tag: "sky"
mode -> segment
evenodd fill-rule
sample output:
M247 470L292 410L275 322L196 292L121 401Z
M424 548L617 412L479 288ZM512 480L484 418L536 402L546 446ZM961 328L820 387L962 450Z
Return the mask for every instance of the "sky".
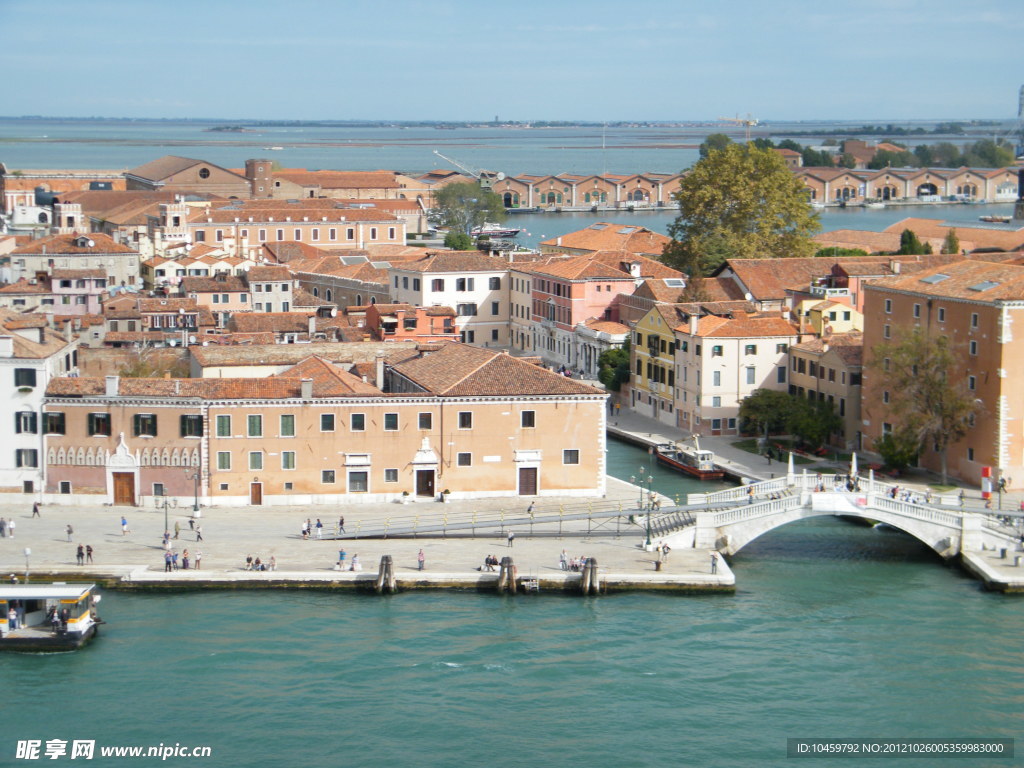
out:
M1024 69L1018 66L1024 23L1019 0L860 0L856 3L827 3L820 0L515 0L175 0L171 3L141 0L0 0L0 69L7 74L0 97L0 114L88 117L474 121L507 120L706 120L748 114L761 120L1008 119L1016 116Z

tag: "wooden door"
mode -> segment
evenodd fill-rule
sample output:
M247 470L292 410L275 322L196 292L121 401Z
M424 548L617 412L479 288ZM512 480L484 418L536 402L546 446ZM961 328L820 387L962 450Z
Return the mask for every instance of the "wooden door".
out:
M433 497L435 493L435 474L434 470L416 470L416 496Z
M519 468L519 495L536 495L537 491L537 468Z
M116 505L135 505L134 474L130 472L114 472L113 475L114 496L113 503Z
M262 483L250 483L250 505L262 505Z

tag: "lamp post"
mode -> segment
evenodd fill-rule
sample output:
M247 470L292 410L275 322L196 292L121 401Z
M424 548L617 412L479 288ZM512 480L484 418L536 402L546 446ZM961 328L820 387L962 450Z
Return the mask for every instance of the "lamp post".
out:
M198 468L191 477L194 481L194 499L193 508L194 516L198 517L199 507L199 486L200 474Z
M165 515L165 532L169 532L169 526L168 509L169 503L167 498L165 497L163 504L164 511Z
M29 583L30 573L29 559L31 554L31 549L27 547L24 549L25 563L26 563L24 580L27 585Z
M651 527L651 514L653 506L653 493L652 489L653 475L649 474L645 475L646 469L642 466L639 469L639 479L635 476L630 476L630 481L638 486L639 490L638 510L645 512L646 522L646 537L645 548L649 552L652 544ZM644 503L644 487L645 483L647 487L647 504Z

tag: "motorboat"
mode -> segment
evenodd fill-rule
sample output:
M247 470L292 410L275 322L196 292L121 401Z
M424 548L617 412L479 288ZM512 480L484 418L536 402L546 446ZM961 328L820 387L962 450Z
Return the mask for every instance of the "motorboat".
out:
M509 239L514 238L525 230L524 229L511 227L507 228L495 223L488 222L477 228L471 230L470 234L474 237L486 237L502 239Z
M0 586L0 650L11 650L27 652L59 652L79 649L93 639L101 622L96 613L96 606L101 596L95 593L96 585L55 582L48 584L8 584Z
M699 448L699 443L696 436L693 436L694 446L681 445L677 443L666 443L656 445L654 450L657 461L676 470L702 480L721 479L725 473L715 465L715 459L713 451Z

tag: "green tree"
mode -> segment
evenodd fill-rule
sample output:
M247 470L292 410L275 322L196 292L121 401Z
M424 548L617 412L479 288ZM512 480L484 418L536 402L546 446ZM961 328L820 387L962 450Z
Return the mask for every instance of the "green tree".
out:
M598 359L598 379L609 391L620 391L622 384L629 381L631 372L630 367L630 343L628 337L622 347L608 350L602 353Z
M881 457L886 468L901 471L916 463L920 445L919 441L914 433L902 425L899 430L884 435L873 443L873 448Z
M921 144L914 148L914 153L916 160L916 164L920 166L928 166L933 164L935 159L934 149L930 146L925 144Z
M793 406L793 397L786 392L764 389L757 389L741 401L739 410L742 432L753 432L766 437L772 434L781 434L787 432L790 416Z
M730 137L722 133L714 133L708 135L699 148L700 159L707 157L710 152L714 150L721 150L733 143Z
M868 164L868 168L875 170L882 169L888 167L914 167L917 163L917 157L912 153L905 150L898 152L887 150L879 150Z
M434 193L435 206L431 216L437 224L447 227L451 231L464 233L468 235L486 222L503 222L507 215L500 196L474 182L461 182L446 185Z
M683 290L677 300L682 303L699 302L711 301L711 296L705 284L704 278L700 271L696 271L688 276Z
M798 152L802 152L803 148L799 143L791 139L782 139L777 146L780 149L787 149Z
M832 405L824 401L816 401L794 396L789 396L794 400L788 415L787 426L789 432L800 439L805 444L814 447L826 444L830 435L840 430L842 426L842 420L836 413Z
M802 150L802 163L804 167L834 167L833 155L828 152L823 150L816 150L810 147L807 147Z
M464 232L452 230L446 233L444 240L444 246L449 249L464 251L473 249L473 241L471 237Z
M850 153L844 152L840 155L838 164L842 167L849 169L855 168L857 163L856 158Z
M810 205L805 185L791 173L781 156L771 150L764 150L748 145L729 144L724 149L711 151L694 165L682 181L675 196L681 213L667 229L673 240L664 250L663 261L689 274L707 273L727 258L769 258L810 256L816 250L811 236L820 229L820 223Z
M831 247L820 249L814 253L814 257L818 258L825 257L845 257L864 256L868 255L867 251L863 249L851 248L842 248Z
M960 253L960 243L955 228L950 228L947 233L944 239L941 253L946 254L956 254Z
M910 229L906 229L901 233L900 244L900 248L896 253L902 255L920 255L926 253L925 247L914 232Z
M919 326L897 331L893 340L877 346L869 365L877 375L880 388L889 393L892 418L898 425L897 431L904 430L915 439L917 450L930 445L939 456L943 484L947 479L947 453L949 446L963 438L979 408L979 403L962 383L955 381L956 360L947 336L930 336Z

